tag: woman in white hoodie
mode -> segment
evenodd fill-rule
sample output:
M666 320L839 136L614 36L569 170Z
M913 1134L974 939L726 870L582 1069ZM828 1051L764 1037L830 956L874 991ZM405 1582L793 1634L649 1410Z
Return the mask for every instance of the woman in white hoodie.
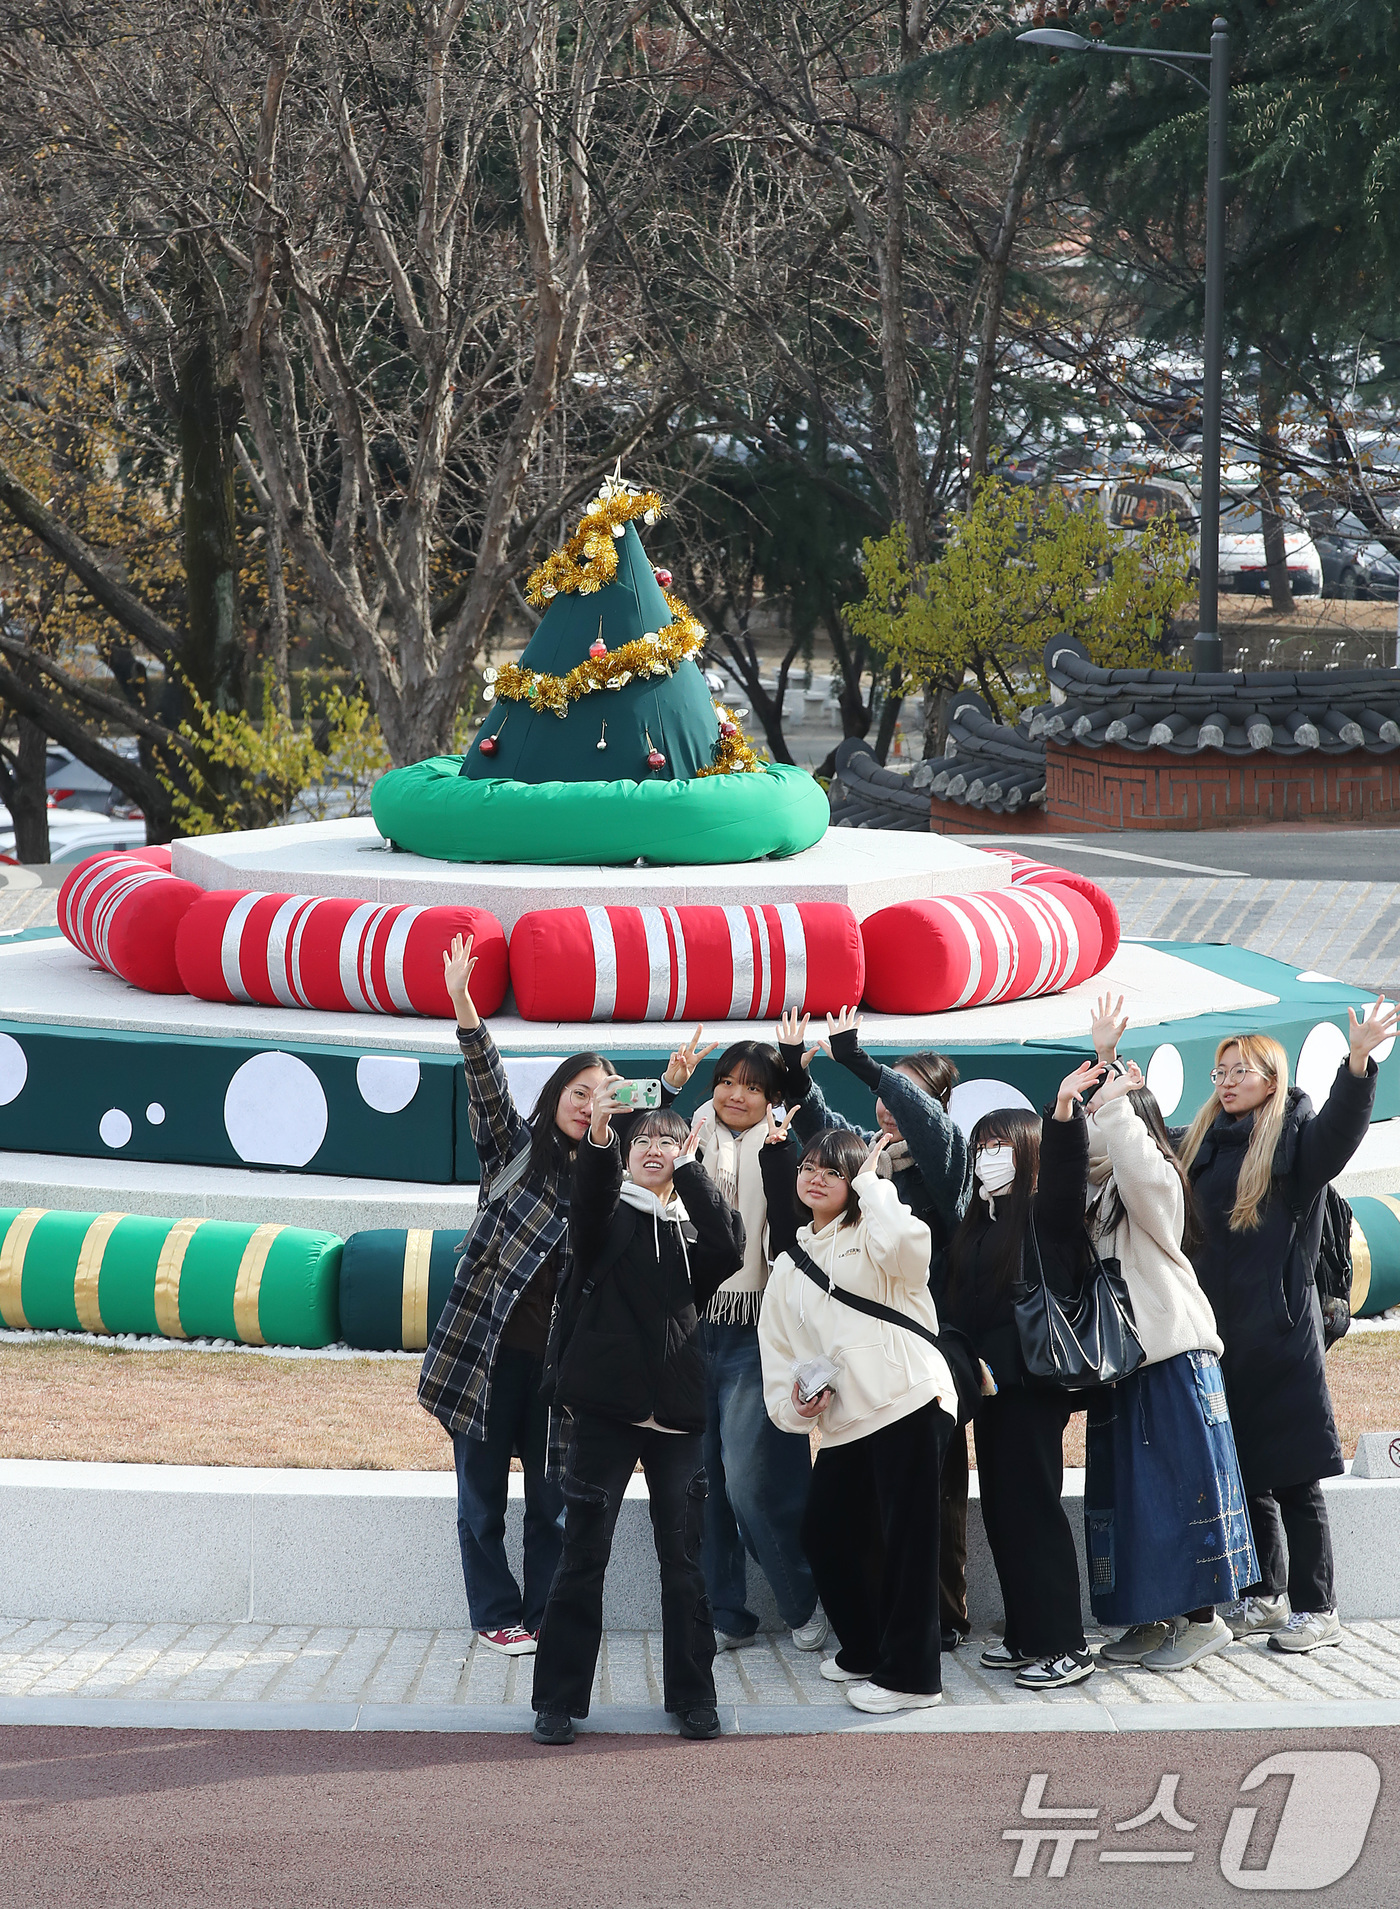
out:
M1222 1346L1212 1310L1182 1246L1191 1216L1190 1190L1153 1097L1136 1065L1116 1062L1102 1004L1094 1026L1099 1055L1115 1069L1089 1101L1089 1228L1101 1255L1120 1263L1146 1360L1129 1378L1092 1396L1088 1416L1085 1515L1091 1603L1099 1622L1130 1627L1100 1651L1102 1662L1171 1672L1187 1668L1234 1642L1230 1628L1214 1609L1256 1581L1258 1570L1219 1360Z
M941 1702L938 1584L941 1468L959 1409L952 1373L930 1336L938 1332L938 1315L927 1285L932 1235L876 1170L888 1136L870 1148L850 1131L826 1131L800 1154L772 1115L761 1163L768 1199L770 1241L778 1253L763 1298L759 1329L765 1403L773 1423L789 1434L822 1429L801 1536L825 1610L841 1645L822 1666L823 1677L844 1684L852 1706L878 1715Z

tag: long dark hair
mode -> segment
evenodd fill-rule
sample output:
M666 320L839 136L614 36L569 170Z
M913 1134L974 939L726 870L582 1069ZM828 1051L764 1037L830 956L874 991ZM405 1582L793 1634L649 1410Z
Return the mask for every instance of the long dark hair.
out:
M839 1226L854 1224L860 1217L860 1199L853 1183L869 1151L862 1138L849 1130L829 1128L818 1133L804 1148L799 1165L809 1163L843 1175L847 1183L846 1201L839 1218ZM799 1221L814 1223L815 1216L793 1191Z
M1199 1243L1200 1232L1191 1182L1176 1153L1155 1095L1146 1087L1131 1089L1125 1097L1143 1123L1159 1152L1175 1172L1181 1184L1185 1218L1182 1246L1185 1251ZM1115 1181L1109 1179L1095 1203L1092 1214L1098 1227L1107 1232L1114 1231L1124 1218L1124 1205Z
M980 1259L994 1295L1002 1294L1019 1274L1023 1246L1039 1171L1042 1121L1039 1115L1024 1109L1002 1108L982 1116L973 1129L968 1143L975 1159L977 1150L996 1140L1012 1146L1016 1161L1016 1176L1011 1186L996 1196L995 1223L989 1221L987 1208L976 1187L949 1248L950 1289L959 1290L971 1279L975 1245L990 1231L990 1238Z
M559 1165L562 1158L570 1157L572 1150L556 1123L558 1108L563 1092L583 1072L599 1066L608 1074L616 1072L607 1058L595 1052L579 1052L563 1060L540 1089L534 1110L527 1123L531 1133L530 1159L526 1177L536 1179Z

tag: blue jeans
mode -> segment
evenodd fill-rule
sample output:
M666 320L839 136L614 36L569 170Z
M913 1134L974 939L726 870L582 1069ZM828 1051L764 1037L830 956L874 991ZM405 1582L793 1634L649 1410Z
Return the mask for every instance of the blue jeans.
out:
M757 1631L758 1619L746 1604L746 1553L757 1561L770 1583L784 1623L793 1628L809 1621L818 1601L813 1576L801 1544L800 1531L811 1485L810 1443L805 1435L781 1432L768 1417L764 1403L757 1325L702 1322L708 1400L702 1451L709 1484L701 1557L716 1630L732 1636L749 1637Z
M458 1531L466 1593L472 1626L479 1631L521 1626L533 1632L539 1628L563 1543L564 1501L561 1485L546 1478L548 1413L539 1396L542 1362L526 1350L504 1346L497 1348L485 1441L453 1434L458 1491ZM504 1543L510 1460L518 1454L524 1470L524 1591L517 1585L506 1558Z

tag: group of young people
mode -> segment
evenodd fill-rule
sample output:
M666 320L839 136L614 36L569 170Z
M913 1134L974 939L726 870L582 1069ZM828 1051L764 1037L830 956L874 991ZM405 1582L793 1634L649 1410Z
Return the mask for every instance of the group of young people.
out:
M1287 1054L1271 1037L1245 1033L1220 1042L1209 1099L1184 1134L1171 1135L1137 1067L1118 1061L1123 1003L1100 999L1091 1025L1096 1057L1066 1075L1045 1115L1001 1108L964 1135L948 1111L957 1069L932 1052L884 1065L862 1051L855 1012L829 1018L821 1049L875 1092L875 1129L857 1129L828 1107L811 1075L806 1017L785 1014L774 1043L736 1042L713 1062L711 1096L690 1121L670 1106L713 1050L696 1035L670 1057L660 1107L637 1112L617 1071L598 1053L570 1055L545 1083L527 1120L471 999L472 946L459 938L445 958L482 1174L481 1205L424 1362L419 1399L454 1438L462 1566L473 1627L486 1648L534 1657L535 1740L563 1745L588 1713L601 1641L604 1579L622 1495L639 1463L645 1473L661 1580L664 1703L687 1737L719 1734L712 1659L757 1635L746 1570L760 1566L798 1650L835 1646L820 1668L858 1710L886 1714L941 1702L941 1655L967 1636L968 1421L973 1425L983 1518L1003 1597L1006 1633L980 1660L1036 1690L1089 1677L1076 1548L1062 1502L1064 1428L1087 1408L1086 1535L1094 1616L1123 1633L1099 1650L1102 1662L1173 1672L1259 1632L1284 1651L1308 1651L1339 1639L1322 1479L1343 1469L1326 1381L1314 1282L1324 1189L1365 1135L1376 1087L1374 1049L1396 1033L1396 1011L1382 1002L1350 1026L1349 1052L1321 1110L1289 1084ZM1029 1270L1068 1297L1100 1259L1118 1264L1143 1358L1125 1378L1085 1393L1030 1380L1016 1321ZM524 1556L519 1584L505 1559L506 1506L512 1457L524 1470Z

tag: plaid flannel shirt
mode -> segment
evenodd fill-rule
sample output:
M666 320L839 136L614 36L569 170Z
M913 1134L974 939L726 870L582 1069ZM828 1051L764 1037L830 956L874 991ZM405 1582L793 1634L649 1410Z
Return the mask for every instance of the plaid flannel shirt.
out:
M425 1354L418 1387L418 1402L450 1432L485 1440L495 1355L502 1331L517 1298L546 1257L559 1248L558 1287L562 1288L571 1262L567 1223L572 1174L562 1159L542 1180L528 1173L498 1210L486 1217L459 1263L451 1292ZM482 1168L481 1201L488 1203L491 1183L529 1139L529 1131L514 1103L498 1051L486 1027L458 1030L469 1092L469 1123ZM564 1430L561 1413L551 1413L551 1469L557 1467Z

